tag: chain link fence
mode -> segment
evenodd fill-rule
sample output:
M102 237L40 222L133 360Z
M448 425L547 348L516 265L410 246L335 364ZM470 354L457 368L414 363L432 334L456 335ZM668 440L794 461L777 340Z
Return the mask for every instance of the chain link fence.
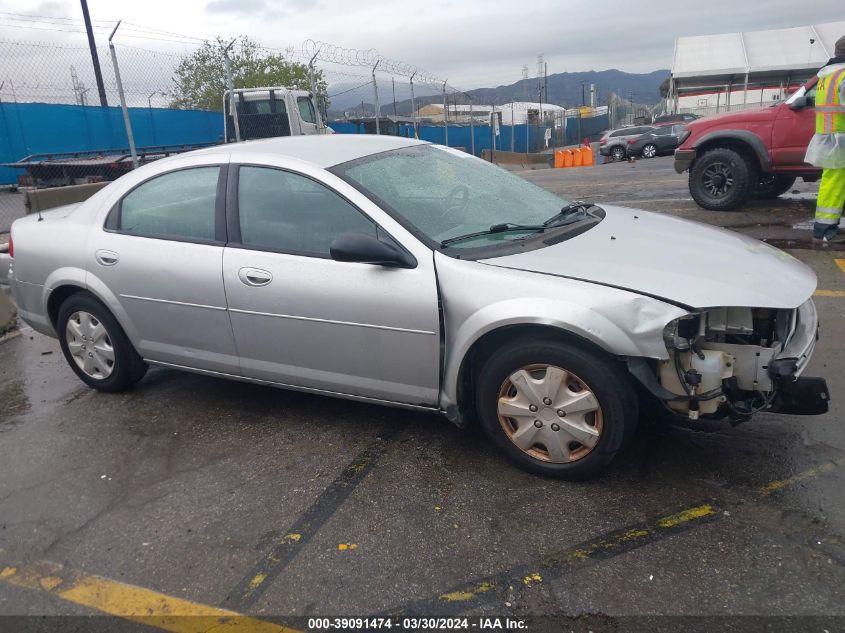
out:
M99 87L82 25L75 25L56 43L0 38L0 233L8 231L12 221L24 214L23 192L32 187L72 185L112 180L137 165L174 153L214 143L291 134L333 132L391 134L422 138L464 148L479 155L484 144L499 151L540 151L582 141L584 112L570 112L544 104L484 104L430 73L403 62L382 57L377 51L348 49L309 40L300 47L269 48L240 37L226 53L222 40L208 41L124 23L115 33L113 47L105 44L114 24L94 23L103 89ZM232 56L231 77L226 74L226 58ZM247 86L264 86L263 90L241 90ZM494 119L502 126L495 135Z

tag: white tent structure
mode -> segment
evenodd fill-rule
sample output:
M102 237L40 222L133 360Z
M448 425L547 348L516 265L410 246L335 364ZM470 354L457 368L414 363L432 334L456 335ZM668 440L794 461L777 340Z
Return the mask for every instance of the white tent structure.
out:
M756 31L676 38L671 71L667 109L673 112L707 110L701 114L709 113L715 105L716 111L756 106L779 99L811 76L833 56L835 41L845 34L845 21L773 30Z

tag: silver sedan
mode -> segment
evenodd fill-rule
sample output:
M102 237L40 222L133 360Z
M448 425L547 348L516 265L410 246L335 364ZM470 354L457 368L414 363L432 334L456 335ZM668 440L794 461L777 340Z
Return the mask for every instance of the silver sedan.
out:
M575 479L592 476L605 467L633 433L641 411L691 421L729 417L741 421L758 412L821 413L828 408L825 380L801 376L817 338L814 273L789 255L740 235L648 212L566 201L482 160L453 149L401 138L335 135L273 139L216 147L160 160L129 173L84 202L16 221L12 228L11 286L22 316L35 330L58 337L71 369L90 387L109 392L128 389L154 365L370 402L441 413L462 427L475 419L505 455L532 472Z

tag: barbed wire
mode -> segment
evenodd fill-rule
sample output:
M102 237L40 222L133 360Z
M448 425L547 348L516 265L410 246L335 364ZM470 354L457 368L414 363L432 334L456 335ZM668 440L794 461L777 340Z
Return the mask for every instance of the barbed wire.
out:
M384 73L417 79L418 83L434 85L444 83L438 77L408 63L381 56L379 52L374 48L364 50L338 46L330 43L309 39L302 43L302 54L310 59L352 66L360 66L374 68Z

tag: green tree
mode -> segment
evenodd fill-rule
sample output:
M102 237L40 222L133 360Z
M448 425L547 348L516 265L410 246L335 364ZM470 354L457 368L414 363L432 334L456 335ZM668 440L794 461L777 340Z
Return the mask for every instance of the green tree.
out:
M219 111L223 110L223 96L226 89L226 77L223 51L228 43L219 37L212 41L205 41L199 49L181 60L175 71L173 97L170 107L181 109L197 109ZM234 88L275 87L286 87L307 90L312 89L307 65L289 60L286 56L292 54L291 50L281 53L269 51L247 36L241 36L229 52ZM327 86L320 71L315 69L315 81L318 102L323 113L328 109Z

